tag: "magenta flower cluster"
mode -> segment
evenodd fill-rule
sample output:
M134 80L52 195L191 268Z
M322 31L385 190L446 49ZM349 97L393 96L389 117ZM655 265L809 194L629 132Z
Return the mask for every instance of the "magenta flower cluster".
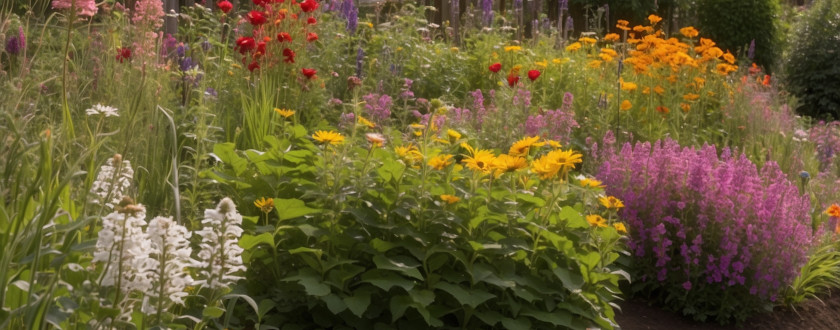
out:
M391 115L391 108L393 101L390 95L371 93L362 97L365 102L365 107L367 115L376 123L381 124L385 122Z
M631 236L629 247L636 261L634 266L641 277L635 280L651 282L653 287L685 296L689 291L698 295L720 297L723 291L750 296L761 301L774 301L781 289L792 281L805 261L813 239L810 224L810 200L798 190L774 162L767 162L760 170L744 156L735 156L725 148L719 157L714 145L697 148L681 148L673 139L653 143L625 144L617 154L605 155L597 177L607 186L606 193L623 200L625 207L619 215L628 225Z

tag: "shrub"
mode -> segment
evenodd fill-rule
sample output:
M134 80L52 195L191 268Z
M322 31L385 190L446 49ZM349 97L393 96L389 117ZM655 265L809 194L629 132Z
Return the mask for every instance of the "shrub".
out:
M799 99L798 112L808 116L824 118L840 118L840 64L837 60L838 52L840 48L840 22L837 18L840 13L840 1L834 0L816 2L809 10L794 29L794 40L790 51L785 58L785 78L788 90Z
M755 43L754 62L769 70L773 67L775 58L780 55L778 46L779 38L776 25L779 9L778 0L750 0L740 1L718 0L701 0L697 7L701 30L717 42L722 49L734 52L739 51L743 57L747 57L748 47L753 39Z
M661 302L701 321L711 317L722 323L742 320L777 300L781 290L791 282L806 259L812 241L810 225L810 202L773 162L766 163L760 171L744 156L734 156L725 148L719 158L714 145L700 148L682 148L671 139L663 142L627 144L617 154L607 155L597 177L607 185L606 192L624 200L626 207L620 214L632 229L628 246L634 258L631 274L637 278L632 290L650 295Z
M210 175L245 203L257 201L241 241L249 268L248 281L252 298L271 301L277 310L264 318L268 323L328 328L344 325L368 329L390 324L402 328L457 327L468 328L554 328L615 327L611 304L624 273L613 266L620 253L623 226L614 221L614 212L599 210L596 196L603 191L596 185L582 186L568 182L577 153L536 145L538 138L521 140L513 150L519 157L468 147L456 133L443 139L431 136L432 128L413 125L416 134L407 134L412 141L382 141L385 136L369 132L360 138L364 124L340 133L321 131L310 137L303 126L284 123L284 136L265 138L270 148L264 151L236 151L233 144L216 144L214 152L224 162ZM538 176L527 169L529 163L560 156L570 157L552 171L549 165ZM585 216L598 220L590 223Z

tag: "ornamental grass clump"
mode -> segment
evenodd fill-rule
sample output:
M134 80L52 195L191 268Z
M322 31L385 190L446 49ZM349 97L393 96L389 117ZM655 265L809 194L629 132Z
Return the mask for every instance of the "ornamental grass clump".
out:
M636 280L631 291L647 295L701 321L712 318L722 323L742 320L776 301L782 289L791 283L806 260L813 240L810 224L810 202L773 162L766 163L760 170L744 156L734 155L726 148L719 157L715 146L681 148L673 139L653 143L625 144L619 153L605 156L597 176L606 186L606 192L624 201L625 208L618 214L632 228L628 245L633 257L632 272Z

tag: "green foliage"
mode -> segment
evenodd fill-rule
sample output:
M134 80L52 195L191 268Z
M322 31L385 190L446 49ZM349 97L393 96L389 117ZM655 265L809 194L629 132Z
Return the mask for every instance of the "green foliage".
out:
M282 137L266 137L267 151L236 151L233 144L217 144L213 152L223 163L207 174L239 197L239 205L247 205L261 197L274 197L274 211L265 214L252 207L253 218L240 243L246 250L249 292L256 300L271 299L277 310L264 318L268 322L330 328L341 325L363 328L394 324L400 327L529 328L553 328L615 327L613 306L619 282L629 277L613 264L622 252L621 235L614 227L592 227L583 216L598 211L596 197L601 188L585 188L555 180L541 180L523 171L495 176L473 172L455 164L438 171L426 163L436 154L459 154L458 143L433 142L421 137L414 141L423 155L416 161L406 160L390 148L377 148L352 135L344 145L316 145L308 138L305 127L284 123ZM441 195L455 195L461 200L449 203Z
M789 306L794 307L807 299L819 299L819 295L832 289L840 288L840 250L838 250L840 243L832 237L826 239L822 245L812 253L808 261L801 269L800 274L784 292L784 303Z
M840 13L840 1L834 0L816 1L793 29L793 39L791 49L785 59L785 78L788 91L798 98L799 104L797 111L801 114L819 118L840 118L840 63L837 59L840 48L840 22L837 18Z
M703 0L698 3L697 10L700 23L701 36L713 39L724 51L729 50L734 54L738 54L743 58L747 57L748 48L752 40L755 40L755 56L753 61L767 70L773 69L777 59L781 52L778 46L780 37L777 31L777 21L780 10L778 0L748 0L740 1L718 0Z

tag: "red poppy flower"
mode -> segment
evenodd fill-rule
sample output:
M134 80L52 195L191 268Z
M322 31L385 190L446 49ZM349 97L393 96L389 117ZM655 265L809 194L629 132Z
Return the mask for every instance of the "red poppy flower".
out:
M251 62L248 66L248 70L252 72L256 69L259 69L260 67L259 63L255 61L253 62Z
M282 43L282 42L286 41L288 42L292 42L292 38L290 34L286 32L279 32L277 36L278 41Z
M282 53L284 57L285 57L284 62L289 63L294 63L295 53L294 51L288 48L285 48Z
M250 11L246 16L249 22L253 25L261 25L265 23L266 19L262 12L256 11Z
M120 61L121 64L125 60L130 59L131 55L131 49L127 47L121 47L123 48L118 48L117 51L116 59Z
M520 77L518 76L508 76L507 79L509 86L514 86L518 81L519 83Z
M317 22L316 18L312 17L310 17L307 19L307 23L311 25L313 25L317 23Z
M253 3L258 6L264 7L271 1L267 0L252 0Z
M308 79L312 79L315 75L318 72L314 69L304 68L301 70L303 75L307 77Z
M530 70L528 73L528 78L532 81L534 81L540 76L541 72L537 70Z
M307 35L307 41L310 42L318 40L318 36L317 34L313 32L309 32Z
M266 52L266 43L261 41L261 42L258 43L256 49L255 56L264 55Z
M224 13L227 13L231 11L233 7L233 4L230 2L226 0L221 0L216 3L217 7Z
M256 43L254 39L255 38L249 37L239 37L236 42L236 48L240 49L239 50L240 54L243 54L252 50L256 47Z
M497 63L494 63L489 66L489 70L494 73L496 73L500 71L502 67L501 63L495 62Z
M771 76L769 75L764 75L764 80L763 78L762 85L765 86L770 86L771 82Z
M304 0L306 1L300 3L300 6L303 12L312 12L318 8L319 4L314 0Z

